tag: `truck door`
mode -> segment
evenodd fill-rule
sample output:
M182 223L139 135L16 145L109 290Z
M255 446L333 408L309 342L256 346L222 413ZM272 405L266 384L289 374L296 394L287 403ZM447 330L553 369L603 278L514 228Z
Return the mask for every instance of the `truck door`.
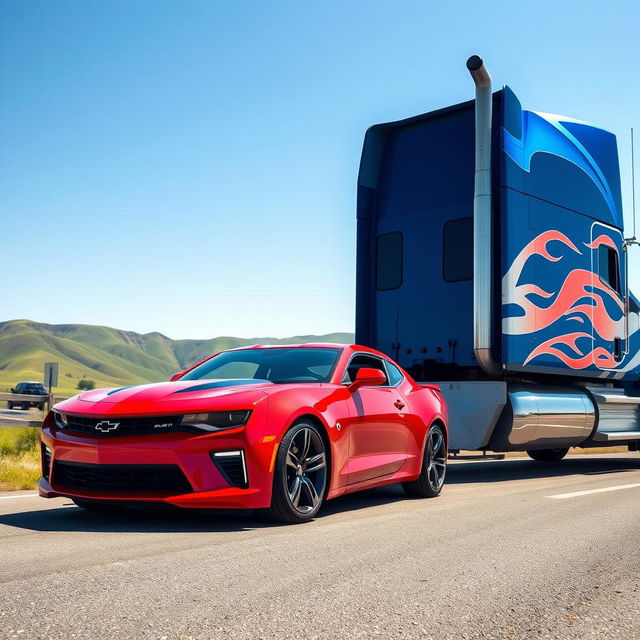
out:
M624 245L624 238L619 230L600 223L593 223L591 230L591 256L592 274L591 329L593 340L593 362L599 369L608 370L617 368L628 351L627 339L626 296L627 287L626 254L623 249Z

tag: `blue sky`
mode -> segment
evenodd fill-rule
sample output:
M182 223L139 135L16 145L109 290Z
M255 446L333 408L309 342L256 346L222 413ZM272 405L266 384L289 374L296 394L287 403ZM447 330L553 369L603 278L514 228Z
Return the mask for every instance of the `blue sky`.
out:
M0 176L1 256L4 286L0 319L27 318L51 323L84 322L145 332L158 330L174 338L204 338L218 335L283 336L354 329L355 187L363 133L370 124L405 117L472 98L473 88L464 63L473 52L483 55L497 87L508 82L527 108L570 115L605 127L619 136L626 220L631 220L629 126L636 126L637 160L640 155L640 3L634 2L435 2L404 0L389 2L168 1L0 0ZM640 250L633 251L635 292L640 291ZM18 294L17 282L35 293Z

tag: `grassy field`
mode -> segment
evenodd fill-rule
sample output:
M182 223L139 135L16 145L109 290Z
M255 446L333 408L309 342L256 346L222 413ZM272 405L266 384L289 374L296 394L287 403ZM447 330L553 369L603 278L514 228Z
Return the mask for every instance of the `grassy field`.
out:
M0 321L0 389L7 390L20 381L41 381L43 376L43 363L52 361L60 363L59 384L54 390L57 395L72 396L79 392L77 386L80 380L93 380L97 388L123 386L137 383L166 381L173 374L221 350L257 343L276 344L307 342L352 342L353 333L336 333L319 336L309 335L281 339L267 338L241 338L226 336L200 340L172 340L159 333L140 334L107 327L75 324L53 325L25 320Z
M35 487L41 474L40 467L39 429L28 427L19 428L13 427L0 427L0 491L31 489Z

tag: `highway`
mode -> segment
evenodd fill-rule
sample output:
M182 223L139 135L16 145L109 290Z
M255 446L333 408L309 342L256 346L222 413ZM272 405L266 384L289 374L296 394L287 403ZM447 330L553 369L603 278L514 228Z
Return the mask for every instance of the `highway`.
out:
M255 519L249 513L137 512L106 514L83 512L66 499L44 500L29 492L0 495L0 638L124 638L128 639L293 638L640 638L640 453L573 456L553 466L522 459L452 463L442 497L432 500L407 500L399 487L388 487L331 501L313 523L296 526L271 525Z

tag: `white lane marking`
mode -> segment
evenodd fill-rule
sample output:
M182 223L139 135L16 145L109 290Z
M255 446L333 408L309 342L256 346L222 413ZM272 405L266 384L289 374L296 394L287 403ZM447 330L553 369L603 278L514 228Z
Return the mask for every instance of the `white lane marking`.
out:
M29 498L32 497L39 497L39 493L29 493L31 494L26 494L7 496L0 496L0 500L9 499Z
M564 499L599 493L635 488L640 487L640 483L633 483L631 484L619 485L615 486L595 489L579 491L570 493L560 494L548 496L546 497L557 499Z

